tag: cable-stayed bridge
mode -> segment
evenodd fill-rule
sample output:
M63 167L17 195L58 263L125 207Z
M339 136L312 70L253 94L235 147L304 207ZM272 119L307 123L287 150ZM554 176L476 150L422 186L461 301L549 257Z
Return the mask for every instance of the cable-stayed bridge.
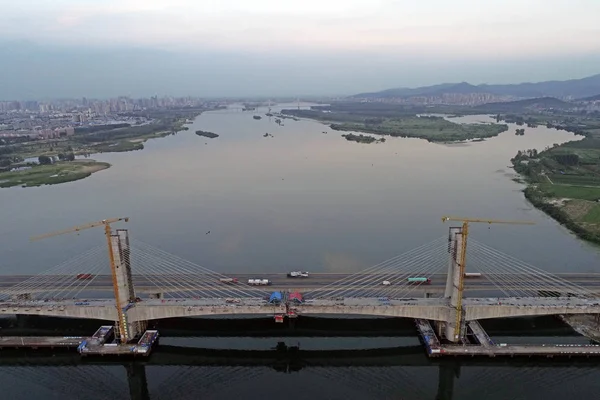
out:
M319 275L308 278L282 279L272 287L250 286L243 281L223 283L232 276L219 273L139 241L130 241L127 230L120 229L113 232L107 221L84 227L105 225L108 240L109 260L107 264L105 246L100 246L34 276L5 276L0 279L0 314L41 315L116 321L125 341L138 335L148 321L165 318L216 315L262 315L295 317L299 315L359 315L412 318L433 321L439 334L457 343L466 333L467 322L482 319L545 315L600 314L599 276L552 274L470 238L466 255L466 227L451 227L449 236L445 236L357 273L341 275ZM269 294L275 290L283 291L281 299L270 303ZM303 301L292 300L287 294L302 290ZM466 271L480 272L482 277L470 280L464 276ZM467 297L476 291L494 293L485 297ZM100 289L111 289L111 295L99 296Z

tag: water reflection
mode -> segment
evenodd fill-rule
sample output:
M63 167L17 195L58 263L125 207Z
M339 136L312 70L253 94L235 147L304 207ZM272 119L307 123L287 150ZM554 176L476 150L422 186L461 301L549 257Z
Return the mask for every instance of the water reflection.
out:
M0 368L0 382L3 386L4 397L17 400L35 398L54 399L199 399L260 399L282 396L292 399L444 399L536 399L593 398L599 387L600 369L594 363L574 361L526 361L483 358L478 360L429 360L422 353L392 357L341 358L324 364L303 363L292 357L273 359L270 364L256 365L249 359L244 363L238 360L225 359L217 365L211 365L199 359L188 365L178 365L174 359L172 365L154 365L151 358L148 364L123 361L116 365L97 364L63 365L54 358L50 366L37 365L33 362L12 366L4 359Z

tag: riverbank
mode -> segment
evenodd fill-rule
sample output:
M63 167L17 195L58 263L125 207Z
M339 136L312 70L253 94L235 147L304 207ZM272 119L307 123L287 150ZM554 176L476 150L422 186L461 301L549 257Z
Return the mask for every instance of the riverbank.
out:
M496 123L484 123L462 124L452 122L442 117L418 115L400 109L396 113L388 112L384 114L375 111L366 106L362 109L357 104L351 112L338 110L333 105L326 109L296 110L283 110L282 113L299 117L317 120L324 123L328 123L331 129L341 131L361 132L395 137L418 138L433 142L443 142L448 143L484 139L493 137L508 130L508 125Z
M11 143L3 146L0 156L1 166L0 173L2 177L0 187L22 186L27 187L68 182L85 178L98 171L109 167L107 163L95 163L88 161L85 167L75 159L75 155L88 157L92 154L122 152L142 150L147 140L165 137L189 129L186 125L194 118L201 114L204 110L195 108L194 110L171 110L153 111L148 114L153 119L153 123L132 126L127 124L107 125L100 125L76 128L75 135L53 139ZM41 157L45 159L45 165L39 165Z
M71 162L58 162L48 165L36 165L13 171L0 172L0 187L4 188L16 186L27 187L35 187L45 185L50 185L70 182L86 178L96 172L109 168L110 164L103 162L99 162L92 160L76 160Z
M515 170L523 177L527 186L523 193L530 203L566 227L580 238L600 245L600 162L600 129L600 119L588 118L572 121L573 117L569 116L570 124L576 127L577 132L585 136L583 140L569 142L547 148L541 152L531 149L521 151L511 160ZM554 127L558 129L563 125L554 123Z

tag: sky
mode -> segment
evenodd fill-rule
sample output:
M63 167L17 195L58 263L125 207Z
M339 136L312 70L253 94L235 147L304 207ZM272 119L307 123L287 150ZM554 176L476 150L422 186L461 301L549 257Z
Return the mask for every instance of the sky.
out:
M90 97L170 95L217 96L273 96L340 95L398 87L413 87L447 82L508 83L579 78L600 73L600 0L305 0L299 1L267 0L0 0L0 99L27 99L51 97Z

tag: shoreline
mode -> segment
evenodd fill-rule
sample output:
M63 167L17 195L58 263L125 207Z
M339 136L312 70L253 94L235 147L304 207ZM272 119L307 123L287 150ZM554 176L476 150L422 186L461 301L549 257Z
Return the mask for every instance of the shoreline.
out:
M86 178L97 172L110 168L112 164L91 160L75 160L70 162L66 161L62 161L47 165L40 165L17 171L0 172L0 188L21 187L21 188L36 187L47 185L53 185L81 180Z
M21 145L15 145L16 151L11 156L22 160L41 157L50 158L47 164L17 162L4 171L0 171L0 188L6 188L19 186L25 188L59 184L84 179L97 172L112 167L109 163L101 162L91 159L74 159L75 155L88 157L94 154L125 152L144 149L144 144L147 140L163 138L189 129L188 125L205 110L196 110L189 114L176 116L167 124L160 122L146 126L135 126L113 129L108 125L106 130L90 133L78 133L65 139L27 142ZM49 144L51 150L46 150Z

